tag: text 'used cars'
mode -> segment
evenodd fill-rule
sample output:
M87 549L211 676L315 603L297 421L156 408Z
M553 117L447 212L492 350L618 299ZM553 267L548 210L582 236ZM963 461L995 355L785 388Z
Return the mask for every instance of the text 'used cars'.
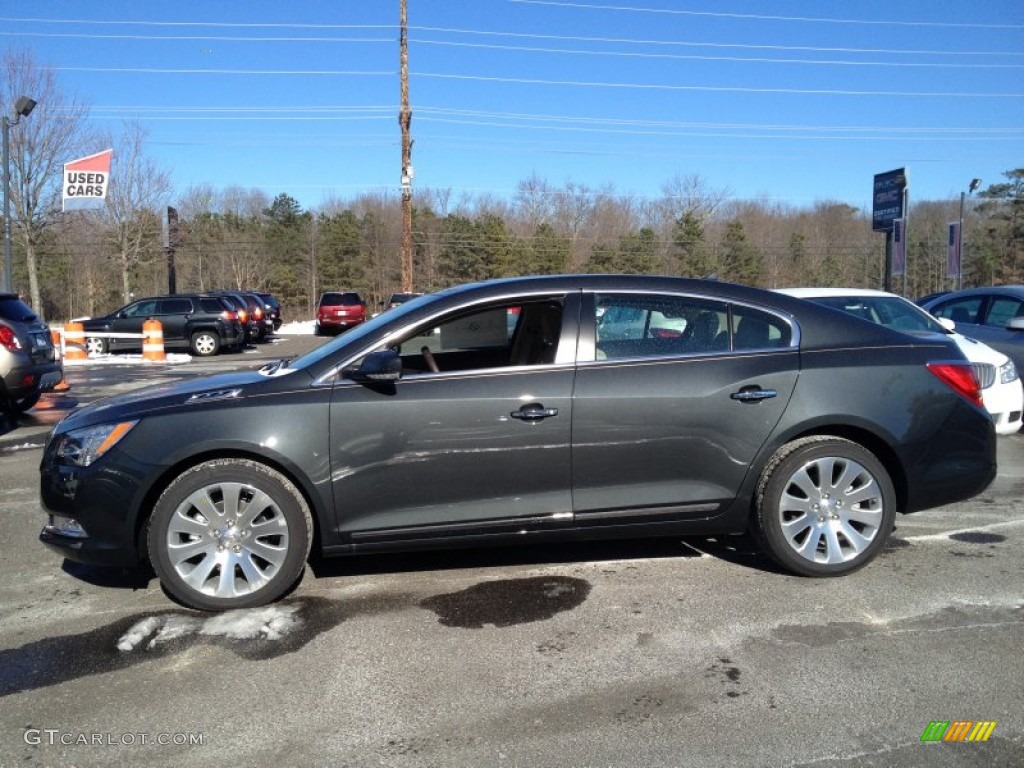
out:
M575 539L753 533L766 551L790 572L811 576L840 575L864 566L882 550L897 515L965 499L984 490L996 474L995 435L972 367L953 342L941 337L917 338L793 297L725 283L672 278L597 275L520 278L456 287L406 302L291 362L152 388L96 402L73 413L55 428L41 463L41 497L48 516L40 539L69 560L123 566L149 560L167 591L184 604L209 611L260 605L284 595L300 577L312 547L326 555Z

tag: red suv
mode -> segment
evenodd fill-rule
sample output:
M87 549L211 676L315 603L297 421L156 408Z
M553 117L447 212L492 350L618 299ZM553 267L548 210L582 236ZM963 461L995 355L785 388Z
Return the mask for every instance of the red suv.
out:
M358 293L349 291L323 292L317 307L317 315L315 323L315 332L318 336L327 333L336 333L347 330L366 321L366 303Z

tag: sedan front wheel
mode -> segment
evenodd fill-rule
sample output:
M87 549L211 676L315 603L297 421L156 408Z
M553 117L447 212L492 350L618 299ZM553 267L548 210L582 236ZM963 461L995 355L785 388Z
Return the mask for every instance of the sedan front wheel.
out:
M896 507L895 492L889 474L879 460L862 446L847 440L828 436L818 436L795 441L781 448L769 462L758 483L753 529L762 546L778 563L793 573L809 576L837 576L857 570L872 560L884 546L894 526Z
M260 606L276 600L292 588L303 572L312 541L312 517L305 499L291 481L278 472L260 463L239 459L218 459L195 466L174 480L157 500L149 525L147 540L150 560L165 589L181 603L202 610L222 610Z

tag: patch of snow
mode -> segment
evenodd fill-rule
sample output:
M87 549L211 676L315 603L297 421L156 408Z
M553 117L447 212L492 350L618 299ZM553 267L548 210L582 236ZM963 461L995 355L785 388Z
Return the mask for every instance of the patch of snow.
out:
M144 645L146 650L151 650L162 644L181 638L191 636L220 637L230 640L250 640L254 639L281 640L292 631L301 627L302 622L298 615L299 605L272 605L259 608L235 610L207 618L173 614L144 618L132 626L117 642L117 649L123 652L131 652Z

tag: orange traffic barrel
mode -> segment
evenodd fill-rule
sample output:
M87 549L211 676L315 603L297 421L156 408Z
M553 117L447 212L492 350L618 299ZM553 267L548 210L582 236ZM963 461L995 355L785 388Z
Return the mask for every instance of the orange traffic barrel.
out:
M68 322L64 327L64 356L65 360L87 360L88 356L85 346L85 337L84 326L78 322Z
M153 318L148 318L143 325L143 359L147 361L164 361L165 359L162 325L159 321Z
M51 329L51 340L57 353L61 355L61 331L55 329ZM62 378L53 391L62 392L70 390L70 384L67 380L62 371Z

